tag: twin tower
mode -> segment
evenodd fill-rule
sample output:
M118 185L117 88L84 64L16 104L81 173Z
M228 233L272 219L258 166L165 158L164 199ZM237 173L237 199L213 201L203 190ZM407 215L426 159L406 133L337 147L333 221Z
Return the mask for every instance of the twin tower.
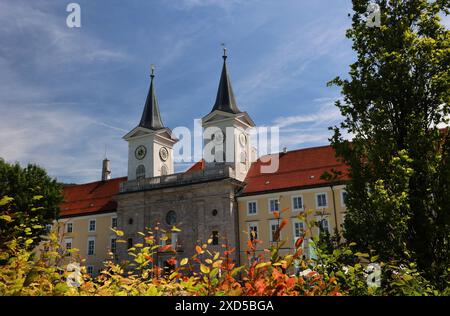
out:
M202 118L203 138L203 149L204 170L211 168L219 168L224 165L229 166L234 169L234 178L240 181L244 180L252 162L251 155L252 150L249 131L255 124L247 113L240 110L237 105L227 67L227 59L226 50L224 50L223 65L216 100L211 112ZM154 71L152 68L150 86L141 119L138 125L123 137L128 143L128 182L137 182L150 178L166 176L174 173L174 157L173 148L177 141L169 128L165 127L162 121L154 85Z

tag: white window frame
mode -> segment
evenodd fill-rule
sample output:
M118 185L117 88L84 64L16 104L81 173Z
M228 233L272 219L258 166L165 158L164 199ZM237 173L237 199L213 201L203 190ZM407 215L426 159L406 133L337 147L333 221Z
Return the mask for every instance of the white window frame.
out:
M87 255L90 256L94 256L95 254L96 247L95 242L95 237L91 237L93 236L89 237L88 236L87 245ZM94 253L90 254L90 249L89 245L92 240L93 242L93 252Z
M320 192L315 194L315 199L316 209L321 209L328 208L328 196L327 192ZM325 199L326 203L325 206L319 206L318 200L318 196L320 196L321 195L325 195Z
M268 201L268 210L269 214L273 214L274 212L275 211L280 211L280 202L279 198L269 198ZM271 208L271 201L277 201L278 210L277 210L272 211Z
M303 195L296 195L291 197L292 211L295 212L299 212L304 211L304 200ZM301 208L296 209L294 206L294 199L297 199L295 198L300 198L301 200Z
M67 223L66 224L66 233L73 233L73 222L69 222ZM71 231L69 231L69 224L71 228Z
M88 222L88 231L91 232L95 232L96 230L97 225L96 224L96 219L89 219ZM94 222L94 228L92 231L91 228L91 222Z
M341 198L341 206L342 208L346 208L347 207L344 200L344 194L348 194L346 190L344 189L342 189L341 192L340 196Z
M64 245L66 250L74 249L73 248L73 242L72 238L65 238L64 241ZM67 248L67 244L70 244L70 248Z
M251 237L251 227L256 227L256 239L258 239L260 234L259 227L259 226L258 222L254 221L255 222L247 222L247 231L248 235L247 237L249 241Z
M275 241L273 239L272 229L272 225L279 225L281 222L277 219L272 219L274 220L269 220L269 241L272 242L277 242L281 241L281 234L280 232L279 240Z
M250 216L254 216L258 214L258 205L257 201L247 201L247 215ZM252 203L256 204L255 205L255 213L250 213L250 209L249 205Z
M319 215L321 216L316 216L316 221L318 224L320 226L319 222L322 220L326 220L328 224L327 227L328 225L328 233L331 234L331 229L330 216L326 215ZM320 232L320 228L321 227L317 227L318 229L318 235Z
M296 229L295 227L296 223L301 223L303 226L304 233L306 230L306 225L305 221L294 218L292 221L293 234L294 240L294 245L300 237L301 236L296 236Z

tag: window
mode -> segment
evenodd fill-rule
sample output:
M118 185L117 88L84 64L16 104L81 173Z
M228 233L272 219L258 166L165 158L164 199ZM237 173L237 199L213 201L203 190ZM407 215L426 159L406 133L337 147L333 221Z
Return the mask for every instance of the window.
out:
M330 233L329 228L329 222L328 218L323 218L323 217L317 220L319 230L319 234L326 233Z
M94 270L94 266L90 265L88 265L87 268L87 273L91 275L93 274Z
M307 258L317 260L317 253L316 253L314 240L311 238L305 238L303 246L303 254L305 258Z
M240 162L244 164L248 163L247 162L247 155L245 151L244 151L240 153Z
M212 245L218 245L219 243L219 232L217 231L213 231L212 234Z
M249 239L252 241L256 239L258 239L258 223L256 222L251 222L253 223L248 223L248 227Z
M72 233L73 231L73 223L67 223L67 227L66 225L67 229L67 233Z
M269 202L269 210L270 212L279 211L279 200L277 199L270 199Z
M145 166L143 165L139 165L136 170L136 178L137 180L141 180L145 178Z
M132 238L128 238L127 243L127 248L129 249L133 247L133 239Z
M128 219L128 224L131 225L133 224L133 219L131 218Z
M294 219L293 223L294 241L294 245L296 241L303 236L305 229L305 224L304 222L297 219Z
M326 208L327 206L327 194L325 193L319 193L317 194L316 195L316 208Z
M89 221L89 230L90 232L94 232L96 229L96 220L94 219L90 220Z
M164 176L168 174L168 170L167 166L163 164L161 168L161 176Z
M70 256L71 255L70 251L72 248L72 239L65 239L65 247L67 256Z
M341 205L342 207L346 207L347 202L347 198L348 194L345 190L342 190L341 193Z
M292 199L292 209L295 211L303 210L303 200L302 196L294 196Z
M95 251L95 238L90 237L88 240L88 249L87 254L90 255L94 255Z
M255 201L250 201L249 203L248 201L247 208L247 214L249 215L253 215L257 214L257 202Z
M278 242L280 239L279 233L277 237L276 234L277 230L278 232L279 224L279 220L270 220L269 223L270 241L273 242Z
M111 226L113 228L117 228L117 224L118 222L117 217L112 217Z
M110 249L111 253L115 254L117 249L117 239L114 237L112 237L111 240Z

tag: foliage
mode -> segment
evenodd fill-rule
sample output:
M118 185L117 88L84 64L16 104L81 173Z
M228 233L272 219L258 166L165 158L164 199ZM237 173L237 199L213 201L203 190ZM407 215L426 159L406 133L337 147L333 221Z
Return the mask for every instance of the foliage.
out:
M92 296L155 296L168 295L187 296L223 295L235 296L239 295L250 296L299 295L309 296L318 295L439 295L445 293L437 291L422 278L415 270L394 265L385 265L393 275L391 285L376 289L367 286L367 276L365 259L369 255L352 251L355 244L341 245L331 253L317 249L317 260L308 260L303 257L303 244L306 235L315 225L313 221L309 221L304 236L296 241L294 252L281 254L281 249L285 240L267 249L260 256L255 256L260 240L254 239L248 241L247 253L251 258L258 257L250 265L236 266L232 259L235 249L230 249L226 243L222 245L224 251L218 252L209 250L212 239L196 246L196 253L193 257L181 259L177 266L169 270L165 270L153 264L156 251L171 254L174 250L171 245L161 246L156 242L154 230L158 230L166 236L179 230L174 226L170 232L165 232L156 227L143 233L144 243L136 244L128 250L132 260L118 264L112 260L105 262L104 268L96 278L87 274L82 259L76 256L77 249L66 250L62 248L59 232L53 231L45 238L37 251L33 242L22 242L23 237L19 234L7 242L1 253L4 260L0 265L0 295L16 295L33 296L37 295ZM276 234L280 234L287 224L287 220L277 214L282 222ZM15 219L5 217L3 210L0 214L0 220L12 224ZM73 262L81 263L80 271L73 268ZM301 270L293 274L295 263ZM114 230L118 237L123 236L123 232ZM370 261L377 261L377 256L371 256ZM174 265L176 261L174 256L171 260ZM16 224L14 229L22 229ZM298 217L305 220L304 214Z
M352 28L347 31L347 37L352 40L357 59L350 67L349 79L336 78L330 83L342 88L343 100L336 103L345 119L339 127L334 127L334 135L331 140L337 154L350 168L349 172L350 180L347 187L348 196L344 238L357 242L359 249L375 250L383 261L417 262L416 269L439 288L445 288L449 279L448 268L450 264L450 219L449 134L447 130L439 130L439 124L448 122L450 103L450 31L441 24L440 16L449 14L450 0L424 0L403 1L395 0L377 0L381 14L381 27L368 27L365 17L369 0L353 0ZM353 137L351 143L343 138L346 132Z
M0 197L9 196L14 198L12 202L8 204L8 212L4 215L14 217L15 226L9 225L0 222L0 245L3 245L6 241L13 237L13 234L36 238L45 233L46 225L51 224L57 217L59 213L59 205L62 201L61 188L55 179L51 179L47 174L45 170L35 165L29 165L23 169L19 164L9 164L0 159ZM29 228L28 230L16 229L16 225ZM4 207L4 203L0 208Z

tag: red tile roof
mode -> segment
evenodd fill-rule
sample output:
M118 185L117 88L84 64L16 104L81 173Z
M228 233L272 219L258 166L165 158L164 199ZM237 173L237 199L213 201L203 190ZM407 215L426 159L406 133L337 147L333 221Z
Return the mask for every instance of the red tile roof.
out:
M64 187L63 193L64 197L64 201L60 206L60 216L68 216L89 214L94 213L111 211L112 212L116 211L117 204L113 199L114 196L119 193L119 183L126 181L127 177L120 177L122 178L117 178L106 181L100 181L89 183Z
M246 185L242 195L248 195L257 194L269 191L296 189L298 188L318 186L327 184L327 181L319 179L325 171L329 172L334 169L343 173L341 180L347 180L347 168L344 164L337 161L334 150L331 146L318 147L296 150L285 153L280 153L279 160L279 169L274 173L261 173L261 166L269 164L264 163L259 159L253 163L245 179ZM119 183L127 181L126 176L105 181L100 181L84 184L69 186L64 188L64 201L60 207L61 211L59 216L74 216L111 211L112 212L116 211L117 204L114 200L114 196L119 193ZM185 172L190 172L199 171L204 169L204 161L200 160Z
M246 185L242 195L249 195L268 191L300 188L317 186L327 184L327 181L320 179L321 175L326 171L331 172L332 169L342 172L342 176L340 180L347 180L347 166L336 159L334 149L330 146L322 146L297 150L279 154L279 169L274 173L261 173L261 167L265 165L270 165L270 163L264 163L259 159L253 163L245 179Z
M186 172L186 173L191 172L200 171L204 169L204 161L203 159L197 162L189 168Z

